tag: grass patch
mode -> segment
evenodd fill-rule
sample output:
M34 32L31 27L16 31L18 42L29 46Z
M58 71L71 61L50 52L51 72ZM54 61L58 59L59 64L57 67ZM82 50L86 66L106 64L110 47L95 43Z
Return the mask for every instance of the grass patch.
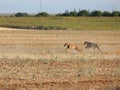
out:
M38 29L42 30L40 29L47 30L62 30L60 29L64 30L66 29L73 30L120 30L120 26L119 28L120 22L120 18L118 17L0 17L0 26L7 27L16 28L33 29Z

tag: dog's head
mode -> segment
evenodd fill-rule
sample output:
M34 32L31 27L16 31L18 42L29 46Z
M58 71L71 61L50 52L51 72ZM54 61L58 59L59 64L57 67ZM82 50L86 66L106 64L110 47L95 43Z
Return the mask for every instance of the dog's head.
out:
M66 43L65 42L64 47L70 44Z
M88 43L86 40L84 43L84 45Z

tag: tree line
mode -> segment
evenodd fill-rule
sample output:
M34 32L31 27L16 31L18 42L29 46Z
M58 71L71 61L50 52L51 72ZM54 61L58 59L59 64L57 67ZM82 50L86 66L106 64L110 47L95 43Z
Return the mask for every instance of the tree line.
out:
M68 11L67 9L64 13L60 13L53 15L52 15L46 12L41 12L35 15L30 15L27 13L22 13L20 12L15 14L16 17L21 17L34 16L38 17L43 16L43 17L54 16L72 16L76 17L81 16L95 16L99 17L102 16L106 17L111 16L120 16L120 11L111 11L113 12L105 11L95 10L90 12L89 10L82 10L76 11L75 9L72 11Z

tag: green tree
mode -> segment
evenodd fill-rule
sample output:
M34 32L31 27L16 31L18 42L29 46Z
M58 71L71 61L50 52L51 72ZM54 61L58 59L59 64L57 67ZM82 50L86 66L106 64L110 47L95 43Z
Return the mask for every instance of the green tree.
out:
M120 12L118 11L113 11L111 15L112 16L120 16Z
M90 12L86 10L82 10L78 12L77 16L90 16Z
M61 15L64 16L70 16L69 11L67 10Z
M103 16L111 16L111 12L105 11L104 11L102 15Z
M72 11L68 14L71 16L77 16L77 13L75 9L73 10L75 11Z
M50 15L46 12L40 12L42 13L39 13L35 16L39 17L40 16L46 17Z
M91 15L92 16L102 16L102 12L98 10L96 10L92 12Z
M20 13L16 13L15 16L18 17L23 17L30 16L26 13L24 13L18 12Z

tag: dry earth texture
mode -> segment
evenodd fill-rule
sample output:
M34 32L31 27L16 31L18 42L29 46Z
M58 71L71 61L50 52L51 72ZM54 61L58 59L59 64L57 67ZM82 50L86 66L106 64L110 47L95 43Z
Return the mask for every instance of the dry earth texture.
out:
M24 30L18 29L0 28L0 90L120 90L120 31L89 31L63 30L65 31L59 30L49 30L47 31L43 30L39 31L35 30ZM83 45L84 41L89 41L93 42L98 43L99 46L102 52L103 53L99 53L96 49L95 52L91 49L86 50ZM76 44L81 50L80 54L73 49L72 49L65 51L64 43L69 43Z

